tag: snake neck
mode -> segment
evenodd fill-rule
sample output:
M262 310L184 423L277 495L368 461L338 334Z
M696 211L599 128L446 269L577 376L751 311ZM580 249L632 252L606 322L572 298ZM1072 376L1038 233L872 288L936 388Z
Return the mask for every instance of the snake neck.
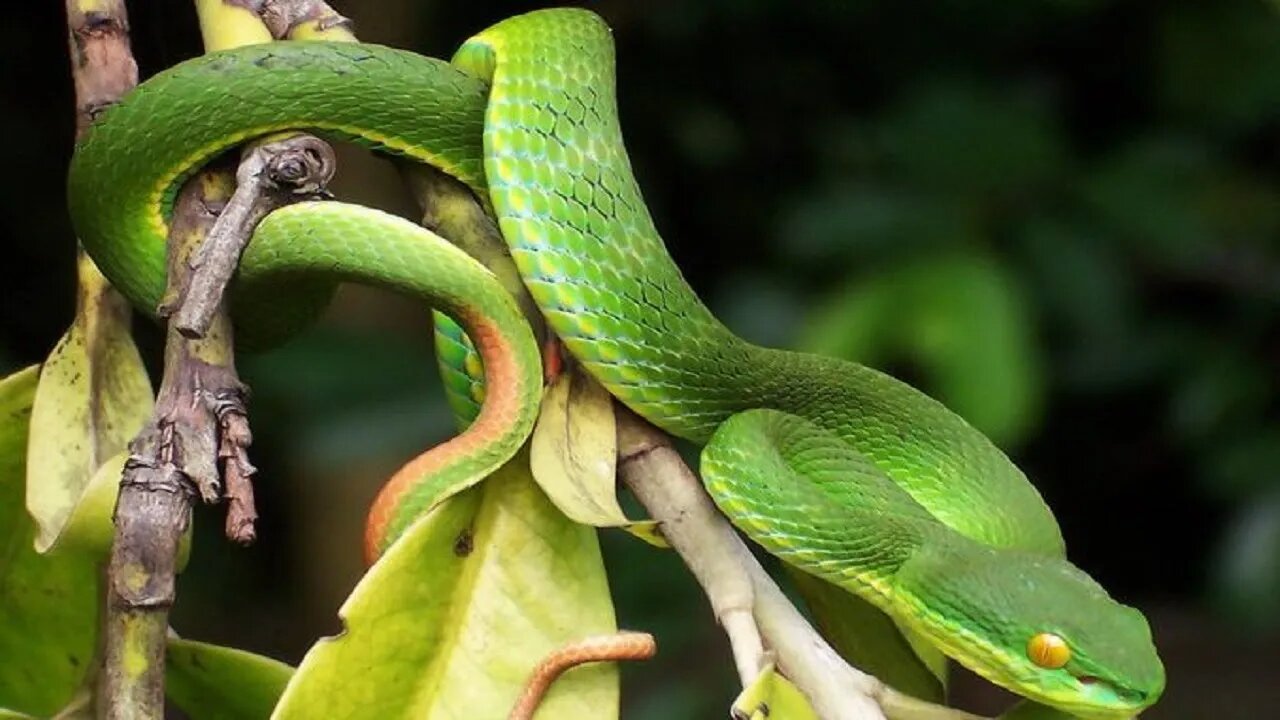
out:
M1049 510L1019 470L980 433L932 399L888 376L854 363L752 346L725 328L700 301L668 253L643 200L626 152L616 107L614 47L607 26L591 12L535 12L508 20L466 42L453 61L491 82L484 127L485 169L492 204L523 280L550 325L576 359L627 406L666 431L702 443L732 414L751 408L775 408L805 417L847 440L949 526L985 542L1061 554L1062 541Z

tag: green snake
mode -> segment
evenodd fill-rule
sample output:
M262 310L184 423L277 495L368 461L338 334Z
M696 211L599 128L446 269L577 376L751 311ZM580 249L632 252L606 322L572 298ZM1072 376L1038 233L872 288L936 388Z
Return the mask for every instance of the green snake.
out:
M153 313L166 287L164 240L177 187L205 162L249 139L288 129L306 130L431 165L467 185L495 216L524 284L567 352L622 403L670 434L704 445L703 480L718 505L751 538L795 566L869 601L904 628L990 680L1034 700L1085 717L1127 717L1156 702L1164 687L1164 672L1142 614L1119 603L1063 557L1063 542L1052 514L1024 475L984 436L928 396L878 371L845 361L754 346L734 335L700 302L665 249L631 171L616 110L613 42L607 25L588 10L538 11L501 22L464 43L450 63L376 45L315 42L254 46L192 59L150 79L102 116L77 149L69 174L69 202L76 232L104 273L139 309ZM334 201L278 209L259 225L246 251L230 299L238 337L253 344L279 343L312 318L337 279L376 284L423 297L459 323L480 354L486 392L477 419L461 434L414 460L396 475L376 500L367 540L378 553L442 495L484 477L516 452L534 425L541 385L540 351L517 306L487 269L412 222Z

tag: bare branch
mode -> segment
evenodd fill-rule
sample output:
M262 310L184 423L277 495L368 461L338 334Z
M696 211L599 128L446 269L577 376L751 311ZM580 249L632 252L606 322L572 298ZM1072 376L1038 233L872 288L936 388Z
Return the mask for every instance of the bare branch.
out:
M111 560L106 636L107 660L102 687L110 718L162 718L165 639L168 613L174 601L176 561L180 541L189 524L192 498L198 493L206 503L228 499L227 536L240 543L253 541L256 514L250 478L255 471L246 454L251 438L244 401L246 390L239 380L234 367L231 324L217 296L207 334L199 340L184 337L171 327L167 336L164 377L151 423L132 444L116 514L117 534ZM186 183L175 205L169 240L169 274L181 286L188 273L190 258L219 220L219 211L232 202L231 174L209 169ZM297 135L262 153L251 151L273 189L265 194L273 203L292 192L277 192L278 187L314 188L332 173L332 162L294 164L302 154L313 152L312 138ZM122 664L127 652L132 668ZM254 178L253 187L266 187Z
M118 102L120 98L137 84L137 67L130 49L128 31L129 26L123 0L100 0L96 2L81 0L66 0L72 75L76 101L76 137L80 137L102 111Z
M102 715L113 720L158 719L163 717L164 654L168 614L175 598L175 575L180 542L190 523L191 504L198 487L208 500L220 498L216 456L220 427L210 397L239 402L243 389L232 366L230 326L223 318L205 340L190 341L171 331L167 335L164 376L151 422L131 444L115 515L116 532L108 573L108 598L104 632L105 663L101 680ZM188 246L213 224L215 214L210 208L221 204L230 193L229 185L196 180L187 184L179 194L170 231L171 267L176 266L175 257L186 256L174 248Z
M208 235L188 262L187 273L170 274L170 283L187 283L179 288L170 287L166 297L177 297L177 312L172 322L174 328L188 338L204 337L255 227L272 210L298 200L327 197L326 186L337 168L333 149L325 142L309 135L294 135L285 139L249 146L236 174L237 188ZM170 302L159 308L162 316L168 315L174 310Z
M681 462L665 435L621 407L618 412L618 470L620 478L661 525L663 536L680 555L706 592L715 614L729 637L740 680L744 686L752 682L766 664L763 644L752 614L755 601L751 577L745 572L745 547L727 526L691 471Z

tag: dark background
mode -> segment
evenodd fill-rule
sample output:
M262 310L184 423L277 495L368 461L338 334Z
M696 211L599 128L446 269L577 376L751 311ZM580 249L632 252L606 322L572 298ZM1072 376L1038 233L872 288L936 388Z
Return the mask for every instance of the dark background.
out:
M1135 2L1096 0L873 2L729 0L626 2L589 3L612 24L619 47L619 100L630 154L658 224L690 281L722 318L751 340L839 354L886 368L937 395L1003 445L1041 488L1064 528L1072 558L1122 599L1147 611L1169 672L1169 690L1151 718L1246 718L1270 715L1280 694L1280 253L1280 17L1262 0ZM220 542L218 513L201 510L193 564L181 581L175 628L191 637L235 645L296 662L316 636L336 630L335 609L358 575L362 510L389 471L451 428L434 377L424 309L377 292L350 288L320 326L278 351L241 360L252 389L262 540L247 551ZM73 116L61 3L11 3L0 49L3 72L0 288L0 373L42 359L66 327L73 311L73 248L61 187L71 148ZM660 659L624 672L628 718L721 717L732 692L731 660L707 606L677 560L614 532L602 534L621 623L658 634ZM364 39L445 57L467 36L534 3L367 0L337 4ZM186 2L132 2L133 39L143 76L201 52L194 14ZM391 170L357 152L346 152L337 189L343 197L409 213L412 207ZM159 357L157 330L142 320L137 331L153 369ZM961 702L990 710L985 692L964 680Z

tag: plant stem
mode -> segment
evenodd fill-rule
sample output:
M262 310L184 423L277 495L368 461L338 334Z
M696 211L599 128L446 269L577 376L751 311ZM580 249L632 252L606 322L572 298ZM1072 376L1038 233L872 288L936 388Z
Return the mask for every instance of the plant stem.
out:
M77 141L102 111L118 102L120 98L137 84L138 71L129 44L127 16L123 0L66 0L69 37L69 47L76 104L76 135Z
M217 487L218 416L209 411L212 402L239 407L242 391L230 358L230 327L223 321L205 340L189 341L171 330L167 335L164 376L152 419L131 446L115 514L116 533L109 566L104 668L101 688L103 716L114 720L150 720L164 717L164 659L168 614L175 597L175 578L180 542L189 525L195 485ZM230 194L226 184L190 183L179 194L171 225L170 242L202 236L215 217L209 208Z
M116 510L116 535L109 569L100 713L113 720L160 719L164 711L164 658L169 612L176 596L175 581L180 543L190 523L192 497L198 492L209 503L225 496L229 499L227 534L239 543L253 540L255 512L250 477L254 471L245 451L251 440L244 407L244 389L235 372L231 327L221 303L222 282L201 296L209 310L199 339L186 338L171 326L166 337L165 372L153 418L132 444ZM232 197L235 177L225 170L204 170L186 183L178 195L168 236L170 297L186 296L191 281L190 260ZM301 159L316 154L315 147L296 145L251 150L245 161L253 165L253 188L263 190L265 179L286 181L272 189L317 181L314 164ZM269 34L250 11L218 1L197 1L205 39L212 43L245 44L269 39ZM288 193L262 193L267 199L241 198L241 211L224 223L224 236L248 236L256 219L287 199ZM201 253L206 267L234 267L239 248L229 262L217 262L226 252L215 248Z
M80 139L100 113L112 105L137 84L138 71L129 43L127 14L123 0L67 0L65 5L68 25L68 41L76 106L76 140ZM108 598L103 639L103 667L99 674L99 698L96 704L97 714L107 717L128 717L123 713L113 713L113 708L120 706L146 707L153 689L136 686L136 693L124 690L124 647L121 643L112 644L111 628L115 626L117 640L122 628L132 620L121 616L113 616ZM129 318L125 302L109 285L93 263L86 258L82 249L77 245L77 274L81 300L76 308L78 313L90 307L119 307L122 311L104 316L101 334L129 333ZM123 572L109 572L109 579L122 578ZM98 302L82 297L87 293L95 294ZM108 582L107 597L113 597L112 583ZM154 717L163 711L162 698ZM99 389L91 384L89 392L96 393Z

